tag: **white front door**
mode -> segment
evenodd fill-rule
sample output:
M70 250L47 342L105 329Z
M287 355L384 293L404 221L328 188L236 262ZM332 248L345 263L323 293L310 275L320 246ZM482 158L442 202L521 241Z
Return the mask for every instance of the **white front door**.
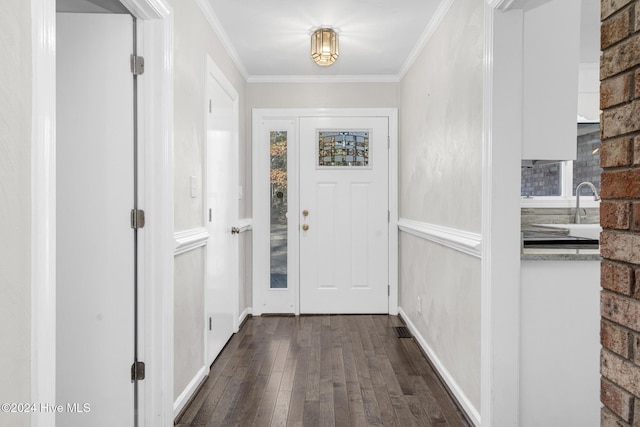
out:
M205 300L206 314L205 324L206 336L206 363L211 364L234 332L238 312L236 296L238 292L238 239L236 233L231 230L238 222L238 184L236 132L235 92L230 94L217 79L223 79L213 74L214 67L210 64L207 76L207 88L208 92L206 158L207 228L210 236L207 245Z
M134 385L131 380L131 368L134 358L134 293L134 232L131 227L130 212L134 205L134 167L133 76L130 69L130 57L133 45L133 23L131 15L89 14L57 14L57 236L56 403L64 408L56 414L56 424L62 426L132 426L134 422Z
M324 117L322 118L300 118L300 209L299 214L300 228L300 313L389 313L388 287L389 283L389 247L388 220L389 152L388 148L389 122L387 117Z

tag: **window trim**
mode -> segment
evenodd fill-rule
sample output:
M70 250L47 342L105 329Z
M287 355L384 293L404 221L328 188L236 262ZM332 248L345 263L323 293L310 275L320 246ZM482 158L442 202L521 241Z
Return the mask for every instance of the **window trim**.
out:
M561 162L562 166L561 171L561 196L533 196L527 197L521 196L521 208L550 208L575 207L576 203L576 197L572 195L573 189L573 160ZM600 201L593 200L592 196L581 196L581 207L588 208L598 208L600 205Z

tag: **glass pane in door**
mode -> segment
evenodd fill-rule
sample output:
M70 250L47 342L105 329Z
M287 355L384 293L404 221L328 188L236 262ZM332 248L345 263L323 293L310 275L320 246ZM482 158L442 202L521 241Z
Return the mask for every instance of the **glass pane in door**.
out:
M270 178L271 184L270 189L271 193L270 232L270 289L287 288L287 131L270 131L270 157L271 161Z
M369 167L369 147L370 131L342 130L322 130L318 132L318 167Z

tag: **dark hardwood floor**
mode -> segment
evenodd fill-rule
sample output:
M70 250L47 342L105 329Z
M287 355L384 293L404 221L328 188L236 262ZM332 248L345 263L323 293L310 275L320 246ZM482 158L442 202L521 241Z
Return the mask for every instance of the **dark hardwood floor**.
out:
M196 396L177 422L179 426L469 426L412 338L396 338L393 327L403 325L399 317L383 315L328 315L291 317L251 317L230 341L213 365L209 376Z

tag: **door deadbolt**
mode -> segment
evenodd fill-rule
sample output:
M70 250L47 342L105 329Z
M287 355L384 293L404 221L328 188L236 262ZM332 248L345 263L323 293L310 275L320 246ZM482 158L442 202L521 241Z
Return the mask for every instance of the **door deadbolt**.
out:
M305 217L307 217L309 215L309 211L305 209L305 210L302 211L302 215Z

